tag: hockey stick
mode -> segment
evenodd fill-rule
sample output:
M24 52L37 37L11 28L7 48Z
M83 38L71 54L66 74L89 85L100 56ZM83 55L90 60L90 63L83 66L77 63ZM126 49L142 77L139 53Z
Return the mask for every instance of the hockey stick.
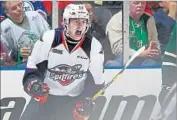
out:
M145 46L144 46L138 50L129 60L125 65L123 69L113 77L113 79L105 85L102 89L98 90L92 98L93 101L97 99L99 96L103 95L104 91L114 82L118 79L118 78L130 64L134 59L138 56L145 50Z

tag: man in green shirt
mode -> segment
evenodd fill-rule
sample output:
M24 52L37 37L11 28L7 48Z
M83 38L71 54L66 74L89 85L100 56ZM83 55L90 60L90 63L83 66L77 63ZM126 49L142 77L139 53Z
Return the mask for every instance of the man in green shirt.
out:
M147 30L145 26L146 26L145 23L143 16L139 19L139 23L136 23L132 17L130 16L129 22L130 24L129 28L130 30L130 35L129 40L130 38L129 44L130 42L130 48L132 48L132 49L137 51L139 49L143 46L148 44L148 35Z
M148 49L144 50L132 64L134 66L151 66L157 64L157 62L160 62L160 52L159 50L160 46L158 42L157 34L157 30L155 24L154 18L150 15L145 13L144 10L146 5L146 1L131 1L129 7L130 5L129 30L129 42L130 48L129 53L130 57L140 48L145 45ZM107 62L106 66L121 66L122 60L123 49L122 48L123 44L122 25L122 11L120 11L111 18L107 25L106 32L108 35L111 46L112 52L116 57L116 60Z

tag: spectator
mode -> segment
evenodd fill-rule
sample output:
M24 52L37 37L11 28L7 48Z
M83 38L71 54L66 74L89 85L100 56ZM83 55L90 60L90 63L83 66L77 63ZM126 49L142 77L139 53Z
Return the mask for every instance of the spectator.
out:
M153 12L149 3L147 2L145 9L145 12L151 15L152 15Z
M175 20L177 19L177 14L176 16L177 12L176 14L177 8L177 2L175 1L170 1L172 2L166 1L167 2L163 4L167 4L169 7L168 12L168 16L171 17ZM163 2L164 2L164 1L163 0Z
M114 58L114 56L111 51L110 45L107 37L105 34L106 25L112 16L111 12L110 11L106 9L101 7L101 6L96 7L94 6L94 2L84 1L86 2L82 2L85 6L88 11L90 16L91 26L89 29L88 33L87 31L88 36L93 36L97 38L102 45L105 53L105 62L109 59Z
M6 1L5 3L4 1L5 12L8 18L1 23L1 30L2 34L1 35L1 39L2 41L6 41L8 47L8 51L10 51L12 59L19 64L22 62L26 62L27 59L30 54L34 44L40 37L45 31L49 30L50 27L49 26L42 16L37 13L39 12L33 11L23 12L22 3L21 1Z
M7 51L3 43L2 42L1 40L0 42L0 49L1 47L0 56L1 54L0 59L1 57L0 61L2 66L5 64L6 59L8 55Z
M173 28L175 23L175 20L170 16L174 13L170 11L176 11L176 9L172 3L176 3L175 2L161 1L162 2L158 2L159 6L160 7L154 7L152 4L152 8L154 11L153 15L155 19L158 35L158 38L160 42L161 52L163 54L165 50L167 44L168 44L171 34ZM170 15L167 14L170 13Z
M159 8L159 1L147 1L146 3L145 12L151 15L153 14L153 10L152 7L156 9Z
M130 56L131 56L140 48L145 45L149 47L147 48L132 64L132 65L139 66L151 66L158 63L156 62L160 59L156 60L158 58L159 58L160 51L159 51L157 35L157 31L155 26L155 22L153 16L150 15L145 13L144 11L146 4L146 2L144 1L131 1L130 4L130 10L129 25L130 23L129 30L130 34L129 38L130 50ZM117 56L116 59L116 61L110 61L106 64L109 66L121 66L122 64L122 16L122 12L119 12L112 17L107 25L106 33L109 35L109 39L111 46L113 54Z
M0 49L1 47L0 56L1 59L0 60L0 65L3 66L12 66L14 63L10 58L4 43L0 40Z
M23 8L25 12L28 11L38 11L47 21L47 16L45 6L44 6L42 1L23 1ZM6 17L4 10L5 10L2 5L3 3L3 1L0 1L0 19L1 21L5 19Z
M93 4L88 2L84 2L83 4L84 4L89 13L90 17L91 26L88 32L89 35L90 33L92 37L92 35L95 37L101 42L102 42L101 39L105 38L105 32L104 28L102 24L103 20L102 22L101 18L98 18L98 17L95 13L93 6ZM109 18L108 15L107 17Z

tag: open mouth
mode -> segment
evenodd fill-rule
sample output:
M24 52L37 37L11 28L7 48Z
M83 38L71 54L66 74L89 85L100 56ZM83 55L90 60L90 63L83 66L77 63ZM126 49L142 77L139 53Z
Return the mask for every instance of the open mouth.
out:
M82 32L83 31L77 30L75 31L75 35L80 36Z

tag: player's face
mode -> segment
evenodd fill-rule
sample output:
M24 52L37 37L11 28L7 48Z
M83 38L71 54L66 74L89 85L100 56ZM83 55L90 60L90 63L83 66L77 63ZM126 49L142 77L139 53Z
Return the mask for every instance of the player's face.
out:
M130 14L134 16L141 16L144 12L146 4L146 1L131 1L130 4Z
M87 20L83 18L71 18L68 26L68 30L71 38L75 40L80 40L85 33L86 28L87 24Z
M20 23L23 21L23 14L22 1L10 1L6 3L6 13L8 16L9 17L15 22Z

